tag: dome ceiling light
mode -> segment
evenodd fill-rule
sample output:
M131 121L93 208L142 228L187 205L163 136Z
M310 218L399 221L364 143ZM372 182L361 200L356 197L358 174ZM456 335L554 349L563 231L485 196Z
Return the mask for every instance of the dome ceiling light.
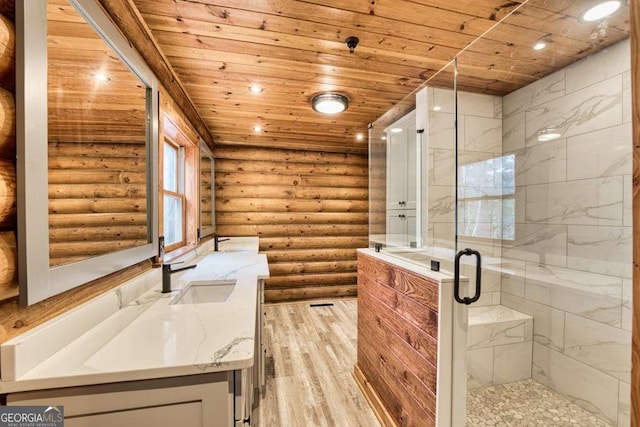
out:
M312 98L312 108L317 112L324 114L336 114L345 111L348 107L348 98L343 94L331 92L327 92L316 95Z

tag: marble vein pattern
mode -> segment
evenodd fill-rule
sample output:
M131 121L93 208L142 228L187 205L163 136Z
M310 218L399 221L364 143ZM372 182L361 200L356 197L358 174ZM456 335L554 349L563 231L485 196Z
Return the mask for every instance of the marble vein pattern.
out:
M615 76L622 74L630 69L631 63L630 64L629 53L631 48L629 38L572 64L565 68L566 76L566 93L574 92Z
M470 92L458 91L458 114L468 116L475 116L487 118L498 119L502 119L502 98L500 97L474 93ZM449 90L448 91L452 97L453 91Z
M563 225L525 224L518 223L515 228L515 239L512 241L503 241L502 253L505 258L551 265L566 266L566 249L567 227Z
M532 368L532 342L531 340L520 343L498 346L494 347L494 363L493 384L502 384L531 378Z
M617 277L584 272L558 267L527 264L526 271L526 290L525 295L527 299L613 326L619 326L622 301L622 279Z
M630 70L622 74L623 96L623 123L630 123L632 119L632 114L631 75Z
M622 76L616 76L611 78L532 109L526 111L526 146L539 145L538 132L552 127L558 130L565 138L620 124L622 123Z
M619 400L618 395L618 380L589 366L534 342L532 378L560 393L570 400L593 414L597 417L615 425L617 420Z
M632 326L632 321L633 299L633 281L630 279L623 279L622 306L621 324L621 328L631 332Z
M455 145L455 126L454 115L451 113L429 111L428 130L428 149L453 149Z
M253 336L249 336L245 337L235 337L232 341L221 348L215 351L211 358L209 363L205 365L199 365L198 367L204 371L208 370L208 368L223 366L224 362L240 355L246 354L254 345L254 341Z
M105 298L119 308L108 314L95 326L83 324L88 318L82 314L80 321L74 311L60 317L84 328L81 335L53 354L45 355L46 360L33 367L14 381L0 381L0 391L47 387L54 383L56 387L128 380L195 374L205 371L209 372L246 368L253 363L257 285L258 279L268 277L268 269L265 256L245 251L207 254L195 260L199 267L174 275L174 293L162 294L159 288L159 270L152 270L149 277L135 280L152 280L152 289L133 299L134 292L125 285L118 291L111 291ZM226 302L170 304L189 282L225 278L236 278L236 285ZM88 305L90 313L96 313L100 298ZM38 329L46 331L50 328L59 327L60 320ZM137 284L143 291L146 285Z
M465 151L488 152L500 155L502 152L502 120L498 119L470 116L466 116L464 122L464 139L462 139Z
M467 386L469 390L489 386L493 384L494 354L494 347L485 347L483 348L469 349L467 355Z
M609 275L631 278L632 270L632 243L633 233L631 227L582 226L568 226L567 266L574 269Z
M504 118L502 124L503 128L502 147L503 153L507 153L522 149L525 147L525 113L523 111Z
M567 177L567 153L566 140L562 139L531 147L515 152L516 186L521 186L562 181L566 181Z
M565 325L565 343L564 354L573 358L623 381L630 382L631 356L629 345L631 341L631 332L567 313Z
M564 347L564 332L565 312L561 310L520 297L512 295L503 292L501 302L502 304L515 310L528 314L533 317L533 341L549 347L557 351L562 351Z
M619 388L618 423L618 427L627 427L631 425L630 418L630 403L631 389L630 384L620 381L619 384Z
M543 104L565 95L565 70L560 70L550 75L512 93L503 98L503 115L507 117L530 108L536 107Z
M503 265L501 304L534 316L534 340L533 377L591 412L608 424L619 426L629 425L628 406L628 379L631 323L632 171L630 50L629 41L625 40L588 57L503 98L503 152L516 154L515 240L502 242ZM560 131L562 138L549 142L538 141L538 131L554 127Z
M624 198L623 205L623 225L627 227L633 227L633 208L632 204L633 200L631 196L633 189L633 184L631 175L625 175L623 178Z
M565 224L584 225L622 225L623 199L623 180L621 176L573 181L561 182L528 186L526 196L526 219L528 223Z
M567 179L574 180L622 175L630 175L632 171L632 164L631 123L623 124L568 138L567 145Z

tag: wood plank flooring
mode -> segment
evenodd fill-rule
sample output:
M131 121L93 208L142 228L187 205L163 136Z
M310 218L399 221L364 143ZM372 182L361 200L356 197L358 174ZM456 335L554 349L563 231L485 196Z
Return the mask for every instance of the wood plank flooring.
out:
M357 299L329 300L334 306L310 307L310 302L266 305L265 336L267 348L266 389L254 413L253 424L259 427L319 426L376 427L380 425L354 380L352 374L356 358L357 316Z

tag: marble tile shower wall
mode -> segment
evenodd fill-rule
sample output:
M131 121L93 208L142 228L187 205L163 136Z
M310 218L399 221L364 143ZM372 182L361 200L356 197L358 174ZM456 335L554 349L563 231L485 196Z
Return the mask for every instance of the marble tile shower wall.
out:
M515 154L516 194L515 239L502 243L502 261L501 304L534 316L533 378L560 393L614 425L629 426L632 231L631 224L631 187L632 157L630 79L630 43L626 40L508 95L503 100L503 154ZM556 127L563 137L549 142L538 141L538 132L549 127Z
M455 146L454 99L452 90L432 88L427 88L427 130L426 149L422 151L427 176L423 177L423 205L428 207L427 214L422 216L426 247L433 252L428 255L442 260L444 269L453 270L452 266L455 226ZM459 143L458 160L459 166L477 164L500 157L502 152L502 97L464 92L458 92L458 135ZM501 276L497 269L483 268L482 277L482 295L476 306L500 304L500 286ZM499 265L501 251L501 239L469 240L462 234L458 240L460 249L469 246L479 250L483 255L485 262L496 259ZM496 190L496 182L484 179L479 174L472 187L459 186L459 194L464 197L465 193L474 190L476 195L488 189ZM463 262L470 263L463 266L462 273L468 277L472 284L475 280L475 258L463 258ZM497 225L477 220L475 226L486 231ZM502 220L499 205L493 220L500 227ZM467 213L464 205L460 204L459 221L464 222L464 218ZM497 187L501 192L501 182Z

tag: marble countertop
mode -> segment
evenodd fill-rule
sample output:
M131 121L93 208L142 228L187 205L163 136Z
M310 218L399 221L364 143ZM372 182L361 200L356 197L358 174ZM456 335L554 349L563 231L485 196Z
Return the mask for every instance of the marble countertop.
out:
M173 274L173 293L162 294L157 269L149 273L155 278L155 284L148 290L135 297L125 298L123 289L116 289L112 292L118 300L118 309L103 319L91 321L90 316L97 311L110 312L105 307L109 305L110 294L89 302L2 345L2 379L0 383L0 393L187 375L246 368L253 365L258 280L269 276L266 256L257 253L257 238L243 245L238 242L225 242L227 252L206 253L187 261L185 265L197 263L197 268ZM171 304L189 282L213 279L236 279L236 285L226 301L222 302L189 304ZM74 333L68 329L79 328L85 323L94 325L84 331L77 331L76 337L56 351L56 346L47 342ZM36 359L30 354L34 351L53 352ZM75 317L72 322L64 317Z
M358 252L381 260L421 275L436 280L442 284L447 283L453 283L453 276L447 272L442 271L440 272L434 271L424 265L401 258L385 252L376 252L374 249L368 248L357 249ZM463 280L468 280L465 278L460 278Z

